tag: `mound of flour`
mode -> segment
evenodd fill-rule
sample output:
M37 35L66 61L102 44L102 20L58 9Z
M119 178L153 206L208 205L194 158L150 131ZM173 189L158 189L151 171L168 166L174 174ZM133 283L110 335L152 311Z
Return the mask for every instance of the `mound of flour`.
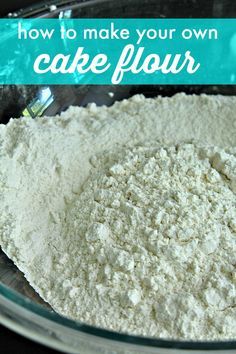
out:
M206 338L219 338L236 337L236 312L235 307L236 273L235 269L236 255L236 156L227 153L222 150L198 148L191 143L174 147L143 146L104 157L95 164L96 168L84 185L82 192L65 214L64 231L67 246L65 256L67 264L70 258L74 260L69 269L59 268L63 278L67 279L62 285L71 296L62 305L55 301L54 306L61 312L72 317L77 313L83 321L111 329L145 335L178 338ZM64 305L68 301L69 307L64 312Z
M235 117L236 97L210 96L189 96L178 94L171 98L145 99L142 95L116 103L111 107L98 107L93 104L86 108L72 107L60 116L30 119L11 120L6 126L0 125L0 243L4 251L24 273L27 279L45 301L61 314L94 325L125 332L168 338L203 339L227 339L236 337L236 312L235 307L236 275L235 271L236 257L236 150ZM186 142L194 139L196 144Z

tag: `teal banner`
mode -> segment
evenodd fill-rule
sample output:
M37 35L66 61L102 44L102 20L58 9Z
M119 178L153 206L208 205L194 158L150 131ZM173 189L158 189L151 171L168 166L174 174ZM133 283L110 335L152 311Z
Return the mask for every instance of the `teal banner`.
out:
M0 84L112 84L116 85L141 84L236 84L236 19L168 19L163 19L0 19Z

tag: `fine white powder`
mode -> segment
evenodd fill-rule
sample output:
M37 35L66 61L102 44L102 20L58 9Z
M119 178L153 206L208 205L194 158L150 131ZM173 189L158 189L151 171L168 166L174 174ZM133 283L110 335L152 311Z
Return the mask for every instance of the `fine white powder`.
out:
M71 107L59 117L12 120L5 126L0 124L0 240L2 248L24 273L27 279L45 301L61 314L94 325L110 329L149 336L182 339L236 339L236 163L236 97L210 96L189 96L178 94L171 98L146 99L141 95L116 103L111 107L98 107L92 103L88 108Z

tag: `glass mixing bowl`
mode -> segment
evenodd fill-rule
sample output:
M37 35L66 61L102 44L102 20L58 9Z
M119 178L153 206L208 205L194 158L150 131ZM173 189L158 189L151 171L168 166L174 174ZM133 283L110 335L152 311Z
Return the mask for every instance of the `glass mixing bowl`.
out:
M29 285L23 275L9 259L0 250L0 323L27 337L67 353L94 354L168 354L193 353L197 354L210 353L226 354L236 352L236 341L212 342L175 341L133 336L104 330L67 319L55 313L34 291ZM141 93L148 97L153 97L157 95L170 96L177 92L219 94L236 95L236 86L112 86L77 85L79 86L9 86L1 87L0 94L0 123L6 124L10 117L52 115L59 113L71 105L85 105L90 102L95 102L99 105L103 104L110 105L116 101L129 97L137 93ZM236 17L236 7L233 1L223 0L210 0L206 1L194 0L134 0L68 1L60 0L38 4L9 15L16 17L77 18L127 18L146 18L215 17ZM107 94L111 92L115 95Z

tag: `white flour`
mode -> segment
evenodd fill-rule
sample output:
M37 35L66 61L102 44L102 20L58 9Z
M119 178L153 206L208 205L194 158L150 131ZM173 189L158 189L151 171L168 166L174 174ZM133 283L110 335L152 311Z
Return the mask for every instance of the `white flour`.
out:
M59 117L13 120L6 126L0 125L0 240L2 248L23 272L30 283L55 310L67 316L106 328L150 336L192 339L217 339L236 338L236 273L235 269L236 259L236 120L235 115L236 97L208 96L187 96L179 94L171 98L144 99L141 95L118 103L109 108L92 105L87 108L72 107ZM210 146L201 148L191 144L179 144L194 139L198 146Z

